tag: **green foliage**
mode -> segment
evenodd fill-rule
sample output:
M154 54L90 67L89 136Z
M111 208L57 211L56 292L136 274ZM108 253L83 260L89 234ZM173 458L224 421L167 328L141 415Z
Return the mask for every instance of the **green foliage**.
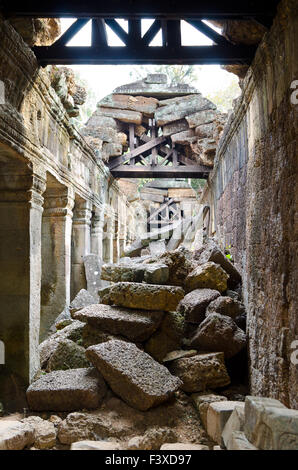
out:
M192 85L197 79L197 74L193 65L161 65L157 66L140 66L133 68L130 74L132 80L139 80L145 78L148 74L157 73L162 73L167 75L168 79L170 85L177 85L178 83L182 83Z
M87 97L86 101L83 105L79 106L80 114L77 118L73 118L74 121L78 128L82 127L95 111L97 102L98 100L95 92L90 86L87 80L83 79L78 71L74 71L75 76L75 80L77 84L85 88L87 93Z
M191 179L191 185L193 189L197 191L198 190L202 189L205 185L206 184L206 180L204 179Z
M213 102L217 107L219 111L224 112L228 112L232 108L233 100L239 96L241 92L238 82L238 78L235 76L230 84L226 87L215 92L207 94L207 98Z

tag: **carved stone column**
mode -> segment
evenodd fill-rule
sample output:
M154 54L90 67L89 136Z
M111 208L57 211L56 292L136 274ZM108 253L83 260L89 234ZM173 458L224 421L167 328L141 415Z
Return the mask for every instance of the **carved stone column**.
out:
M24 163L11 157L6 163L2 160L0 166L0 308L0 340L5 344L5 363L4 367L8 377L13 376L28 384L39 368L39 355L38 351L39 339L40 313L41 261L41 227L43 199L42 195L45 189L45 177L31 173L32 169ZM5 402L4 391L1 399Z
M103 232L104 218L103 211L99 209L96 209L91 221L91 252L94 254L98 255L101 261L103 257Z
M114 235L113 218L109 217L107 224L106 229L103 234L103 259L104 263L113 263L113 253Z
M75 204L73 217L72 240L72 270L71 293L71 300L82 289L87 289L84 267L84 256L90 253L91 243L91 226L92 206L91 202L81 199L76 199Z
M58 187L48 188L44 195L45 199L44 208L42 230L42 278L41 301L41 327L40 338L43 340L58 314L62 312L66 305L70 304L70 288L71 254L72 210L74 203L74 196L72 190L62 186Z

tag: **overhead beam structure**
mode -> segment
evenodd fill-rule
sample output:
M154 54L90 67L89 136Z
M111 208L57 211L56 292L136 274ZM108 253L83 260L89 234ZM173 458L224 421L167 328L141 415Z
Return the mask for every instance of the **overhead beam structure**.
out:
M47 17L68 17L77 18L74 24L51 46L39 46L33 48L39 63L44 66L50 64L184 64L250 64L255 54L255 47L233 44L201 20L223 20L227 19L252 20L269 27L276 13L277 0L248 0L240 2L233 0L218 1L212 0L192 1L160 0L156 2L149 0L142 1L136 0L110 0L104 3L96 0L74 1L51 1L29 0L22 2L3 0L0 4L0 9L6 16ZM213 46L183 46L181 39L181 23L183 19L213 41ZM80 47L68 46L69 42L91 18L92 20L91 47ZM114 47L108 45L107 26L124 42L124 47ZM142 36L141 20L147 18L155 19L148 31ZM162 34L162 46L153 48L150 44L160 30ZM128 19L128 31L124 30L116 19Z

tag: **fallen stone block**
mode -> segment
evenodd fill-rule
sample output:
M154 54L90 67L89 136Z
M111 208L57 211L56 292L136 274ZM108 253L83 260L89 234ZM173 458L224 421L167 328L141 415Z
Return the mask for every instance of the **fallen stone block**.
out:
M246 345L246 335L236 324L230 317L225 316L215 313L213 313L206 318L199 326L195 334L189 343L191 347L199 350L216 352L214 351L223 352L226 358L231 358L240 352Z
M161 446L166 442L175 442L177 439L176 433L172 429L168 428L153 427L148 429L143 435L135 436L129 440L126 446L126 450L159 450Z
M184 335L184 319L182 315L176 312L167 312L159 328L150 338L145 345L145 351L149 353L156 361L162 362L166 355L172 351L181 347Z
M197 136L195 136L195 133L193 129L190 129L180 132L171 135L171 139L173 144L188 145L191 143L198 141L197 140Z
M259 449L249 442L245 435L245 433L240 431L234 431L231 436L229 440L227 450L235 450L239 451L244 450L242 451L253 450L259 450Z
M166 355L162 361L163 363L170 362L174 360L186 357L192 357L198 354L197 350L175 350L177 351L172 351Z
M217 290L211 289L195 289L186 295L181 301L178 306L177 310L184 315L186 323L188 322L200 324L204 319L207 306L213 301L221 295Z
M158 108L155 113L155 119L158 126L163 126L170 122L180 120L187 116L202 110L207 110L216 109L215 105L201 95L197 94L179 102L175 102Z
M69 309L71 314L89 305L96 303L97 300L86 290L85 289L81 289L70 304Z
M184 358L171 362L168 367L171 373L181 379L183 383L181 387L185 392L190 393L202 391L209 389L214 389L226 386L230 384L230 378L225 366L223 353L211 353L207 354L199 354L190 358Z
M213 137L213 135L215 128L215 123L211 122L213 123L203 124L202 124L196 127L195 130L195 134L196 134L198 138L208 138Z
M184 286L185 280L190 272L193 270L193 266L190 260L191 254L188 250L182 250L178 248L178 249L164 253L160 258L160 262L167 265L169 268L169 279L171 280L171 284L177 286Z
M146 353L137 348L134 344L117 340L113 340L88 348L86 352L87 357L98 369L114 392L122 398L126 403L135 408L144 411L168 400L180 386L181 382L178 378L171 375L167 368L161 365L155 361Z
M189 450L191 451L200 450L209 450L209 447L204 445L195 444L187 443L164 443L160 448L160 450L175 451L185 451Z
M226 423L222 433L222 437L223 441L224 444L227 449L231 446L230 445L229 443L231 439L234 432L235 431L244 431L245 414L244 411L244 403L239 403L239 405L235 406L235 407L231 415Z
M114 118L123 122L129 123L133 123L139 125L142 123L142 114L139 112L132 111L128 110L118 109L106 107L98 107L98 112L103 114L105 116Z
M169 276L169 269L166 265L158 264L133 264L131 263L126 265L124 264L105 264L102 266L101 277L104 280L115 282L137 282L141 283L144 282L150 284L164 284L168 282Z
M84 408L89 409L95 409L99 406L106 392L106 386L100 374L94 368L83 368L79 369L72 369L65 371L55 371L45 375L31 384L27 390L27 400L30 409L36 411L66 411L79 410Z
M205 429L207 429L207 413L210 403L216 402L219 401L226 401L226 397L224 396L213 393L210 391L203 391L205 392L196 393L192 394L191 397L193 401L195 406L199 413L201 421Z
M226 423L230 417L233 411L236 406L241 406L240 402L234 401L219 401L210 404L208 408L207 415L207 432L210 438L218 444L222 446L224 445L222 437L222 433Z
M231 317L234 321L238 316L245 314L244 305L240 302L229 297L219 296L209 304L206 310L206 316L216 312L217 313Z
M228 282L228 286L232 288L238 285L241 281L241 276L240 274L233 264L225 255L219 248L213 240L209 240L205 245L198 250L194 252L194 260L199 262L201 264L208 262L213 262L220 265L225 271L229 275Z
M77 369L82 368L89 367L90 365L85 356L85 348L68 339L60 339L57 346L51 355L47 363L46 370L50 372L52 371L59 370Z
M140 112L149 117L153 117L154 113L158 106L159 101L155 98L149 98L141 96L133 96L117 94L111 94L102 99L99 103L100 107L118 108L124 110L128 110Z
M101 140L106 143L111 143L116 141L117 139L117 130L111 127L104 126L102 127L98 126L94 127L93 126L90 126L83 128L82 134L85 136L89 136L100 139Z
M298 410L287 409L282 403L274 399L261 397L247 396L245 402L245 420L244 431L247 438L251 443L260 449L265 450L298 450Z
M102 147L102 152L108 157L106 158L117 156L121 156L122 154L123 149L121 144L119 143L104 143Z
M185 118L188 123L189 128L195 128L203 124L207 124L210 123L215 120L218 113L218 112L211 109L205 109L199 110L198 111L188 115L185 115Z
M98 441L84 440L86 441L82 441L76 442L71 444L71 446L70 450L80 450L78 451L87 450L99 450L106 451L121 450L121 448L120 444L116 442L106 441Z
M183 131L187 131L189 128L187 121L184 119L181 120L172 122L171 122L163 126L163 135L167 137L173 134L175 134Z
M170 311L175 311L178 304L184 296L184 292L182 288L173 286L169 286L146 284L124 282L120 282L109 287L108 291L101 296L101 301L103 304L114 305L136 309Z
M0 420L0 450L22 450L26 447L32 445L34 441L34 427L30 424L21 422L16 420Z
M32 417L25 418L22 422L33 426L34 430L34 441L33 446L38 449L49 449L55 446L56 442L56 434L57 434L55 426L51 421L45 420L40 417L36 416L30 416Z
M143 310L140 311L100 304L96 304L87 307L74 314L74 317L84 322L88 323L92 326L102 331L115 335L122 335L135 342L141 342L147 340L159 326L163 318L164 313L160 311L150 311L150 312Z
M227 282L229 275L224 271L220 265L213 262L208 262L203 264L196 267L188 276L185 281L185 287L188 293L189 292L196 289L203 288L213 289L217 290L221 293L227 290Z

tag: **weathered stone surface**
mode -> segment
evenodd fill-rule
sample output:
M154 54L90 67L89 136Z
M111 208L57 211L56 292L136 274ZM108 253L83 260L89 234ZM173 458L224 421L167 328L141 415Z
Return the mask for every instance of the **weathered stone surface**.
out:
M195 134L196 134L198 138L209 138L213 137L213 133L215 128L215 124L212 122L213 123L203 124L202 124L196 127L195 130Z
M73 443L70 450L78 450L80 451L85 450L106 451L121 450L121 446L117 442L105 441L98 441L84 440L86 441L81 441Z
M65 307L65 308L61 314L59 314L55 321L55 323L53 327L51 327L50 331L56 332L56 330L60 330L72 323L72 318L68 307Z
M244 433L245 432L238 431L234 431L231 436L231 437L228 442L227 449L228 450L235 450L240 451L245 450L243 451L251 450L255 450L253 451L259 450L259 449L249 442Z
M212 353L208 354L199 354L196 356L189 358L184 358L176 360L169 364L169 368L172 373L177 376L183 381L182 390L189 393L197 392L206 390L209 388L214 389L225 386L230 384L230 379L225 366L223 353Z
M89 305L96 303L96 299L86 290L82 289L76 296L71 303L69 307L70 312L71 314Z
M221 446L225 445L222 438L222 433L226 423L227 422L236 406L241 406L240 402L228 401L219 401L210 404L208 408L207 415L207 432L211 439ZM241 405L244 407L244 404Z
M223 442L227 449L229 448L229 441L231 440L232 436L235 431L244 431L245 414L244 413L244 403L235 407L231 415L226 423L222 433L222 436Z
M144 435L140 436L136 436L130 439L126 447L127 450L158 450L164 443L175 442L177 438L176 434L172 429L166 428L152 428L147 430Z
M165 264L169 267L169 278L172 285L180 286L184 286L185 280L190 272L192 271L193 267L186 251L184 252L178 249L174 251L167 252L160 257L160 261Z
M48 371L60 370L75 369L89 367L90 365L85 356L85 348L68 339L60 339L57 346L51 355L48 361L46 369Z
M188 322L200 324L204 320L205 316L206 309L210 302L219 297L220 293L216 290L212 289L195 289L187 294L180 302L177 308L178 311L185 316L185 321Z
M88 358L100 371L114 392L130 405L140 410L146 410L167 400L173 395L174 391L178 389L181 384L180 380L170 374L168 370L163 366L154 361L148 354L139 350L134 344L117 340L113 340L102 344L88 348L86 354Z
M99 102L100 107L116 108L140 112L146 116L153 117L154 113L157 108L158 104L158 100L155 98L148 98L141 96L133 96L117 94L112 94L107 96Z
M208 262L195 268L187 277L185 281L185 285L187 292L191 291L195 289L204 288L213 289L217 290L222 293L222 292L226 291L227 287L228 274L221 268L221 266L212 262Z
M2 419L4 420L0 420L0 450L21 450L28 446L32 445L34 441L34 428L31 424L23 423L19 421L15 420L6 420Z
M182 119L187 116L194 113L199 112L197 111L216 109L215 105L205 98L198 94L182 100L177 103L168 104L157 109L155 113L155 118L158 126L163 126L168 123L172 121L176 121Z
M149 248L151 256L159 256L166 252L165 240L159 240L157 241L153 241L149 243ZM149 281L145 281L149 283L151 282Z
M151 337L145 344L145 351L149 353L153 358L160 362L164 359L167 354L176 349L181 347L182 341L184 334L184 319L182 315L176 312L167 312L158 330Z
M138 112L127 110L118 109L105 107L100 107L99 106L98 111L102 113L104 116L114 118L123 122L129 123L133 123L139 125L142 123L142 113Z
M211 239L202 247L198 250L194 252L194 260L198 261L201 264L208 262L213 262L220 265L226 272L229 276L228 283L228 287L232 288L238 285L241 281L241 276L237 269L218 247L215 242Z
M215 120L217 113L216 111L209 109L205 110L203 109L199 111L192 114L186 115L184 116L190 128L194 128L200 126L200 125L209 123Z
M79 410L84 408L89 409L97 408L100 404L106 392L106 386L100 374L94 368L82 368L80 369L73 369L65 371L56 371L45 375L30 385L27 391L27 397L29 408L35 411L43 411L47 410L56 411L64 411Z
M230 358L234 356L246 346L246 335L241 329L237 327L236 323L229 317L215 313L208 316L199 326L195 334L190 343L191 347L195 348L199 350L224 352L226 358Z
M105 116L101 113L96 110L93 114L89 119L86 124L87 127L107 127L112 128L118 130L118 124L116 120L114 118Z
M167 137L173 134L184 131L187 131L189 128L187 121L184 119L181 120L172 122L171 122L163 126L163 135Z
M178 96L171 98L160 100L159 105L161 107L167 106L170 105L177 105L184 102L188 102L193 98L200 98L201 94L199 93L195 93L197 94L187 94L182 96Z
M37 18L15 17L10 17L9 21L20 35L29 46L39 45L37 46L48 46L52 45L59 36L61 32L60 19L50 18Z
M222 395L215 394L210 391L203 391L205 392L196 393L192 394L191 397L193 401L195 406L199 412L200 418L205 429L207 429L207 413L210 403L213 403L219 401L226 401L226 397Z
M154 332L158 327L162 320L163 316L163 312L159 311L152 311L148 312L144 310L133 310L101 304L96 304L87 307L75 313L74 317L84 322L88 322L92 326L97 328L100 330L116 335L122 335L132 340L132 341L141 342L147 340Z
M82 134L85 136L91 136L99 139L106 143L114 143L117 139L117 130L111 127L103 126L104 127L94 126L88 126L82 129Z
M53 447L56 443L56 432L55 425L51 422L43 419L37 416L30 416L32 417L25 418L22 422L33 426L34 430L34 440L33 444L35 448L42 449L49 449Z
M196 350L175 350L177 351L172 351L165 356L162 362L164 363L173 361L174 360L175 360L186 357L192 357L198 354Z
M245 423L244 427L245 435L251 443L260 449L265 450L297 450L298 446L298 411L286 408L282 403L274 399L259 397L247 396L245 402Z
M195 444L187 443L181 443L175 442L177 443L169 443L163 444L160 448L160 450L175 451L185 451L189 450L193 451L198 450L209 450L209 447L204 445Z
M147 265L138 264L136 265L131 263L126 265L122 264L121 265L113 264L104 264L102 267L101 278L108 281L119 282L144 282L150 284L164 284L168 282L169 276L169 269L167 265L157 264L145 264Z
M136 436L145 436L151 439L155 436L163 436L163 429L167 435L169 431L174 432L176 436L175 442L180 439L184 442L201 443L205 443L206 439L197 413L193 407L192 403L189 397L182 392L179 392L179 398L174 397L170 400L156 407L146 411L140 411L130 407L122 400L116 397L108 398L105 399L100 409L87 412L76 412L68 414L66 418L59 426L58 439L63 444L70 444L74 442L85 440L118 440L125 450L130 439Z
M211 302L208 306L206 310L206 316L207 316L215 312L224 315L231 317L234 321L239 315L246 313L244 307L242 303L229 297L220 296Z
M180 132L171 135L171 139L173 144L187 145L189 144L197 141L197 138L193 129L190 129Z
M69 340L73 341L79 344L82 338L82 334L84 326L84 323L77 321L72 321L70 324L58 331L40 344L39 347L40 364L42 368L46 368L48 362L52 354L54 353L58 346L60 341Z
M101 298L102 303L110 305L116 305L131 308L149 310L174 311L176 308L179 302L184 296L184 292L182 288L173 286L168 286L136 283L120 282L111 286L105 294Z

